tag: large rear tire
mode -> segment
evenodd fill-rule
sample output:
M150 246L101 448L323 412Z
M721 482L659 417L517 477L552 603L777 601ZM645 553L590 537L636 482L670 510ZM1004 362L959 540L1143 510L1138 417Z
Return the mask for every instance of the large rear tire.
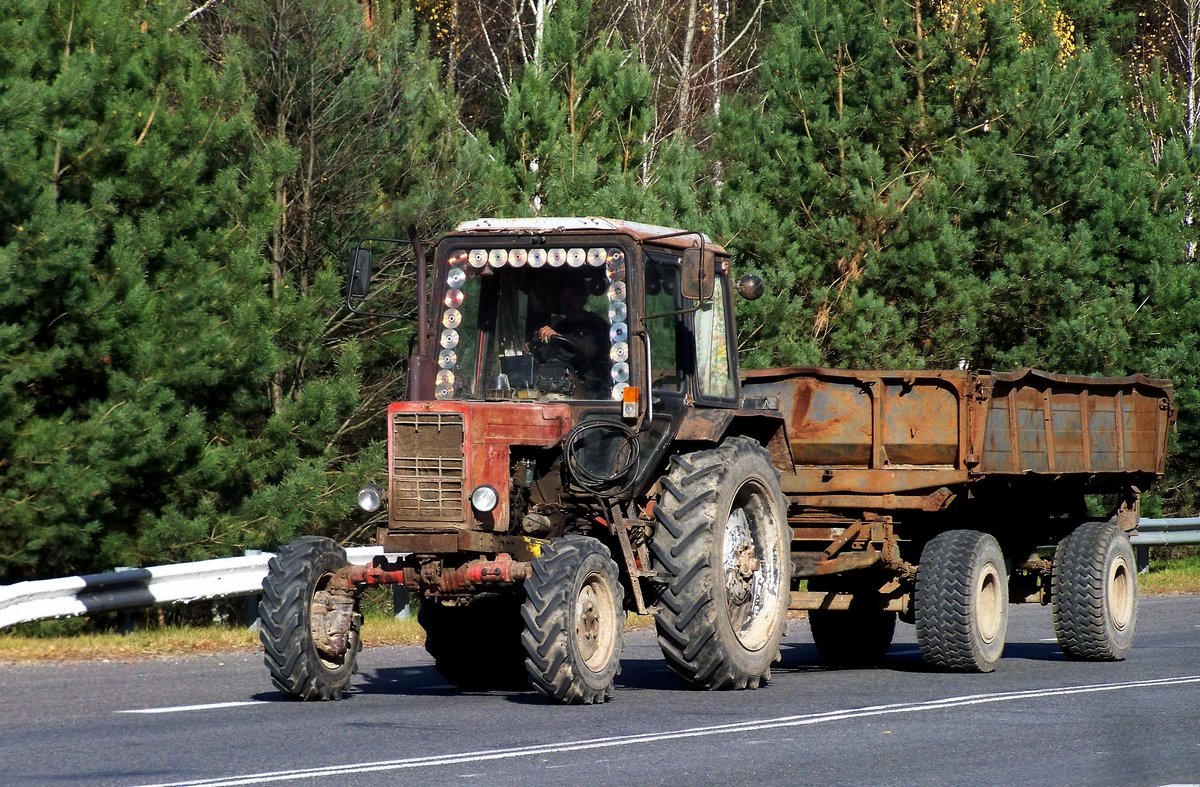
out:
M988 534L971 530L954 530L942 533L927 543L922 552L916 580L915 605L916 632L921 654L926 663L945 670L967 672L990 672L994 670L1003 652L1008 622L1008 580L1003 554L996 539Z
M1052 618L1057 639L1063 652L1070 658L1082 660L1120 660L1125 658L1133 644L1138 605L1136 560L1128 536L1114 523L1092 522L1081 525L1059 543L1056 551L1052 575Z
M753 689L770 678L771 665L779 658L779 644L786 625L791 574L790 555L791 532L786 520L787 504L779 488L778 475L764 449L752 440L735 436L716 449L675 456L661 481L663 493L655 512L659 526L650 547L659 570L672 578L662 591L656 625L660 647L670 667L691 684L708 689Z
M527 685L524 650L521 641L523 626L520 614L521 595L514 593L508 595L477 598L462 606L446 606L434 599L422 599L418 609L418 621L426 633L425 650L433 657L437 671L451 684L464 691L523 690Z
M346 552L329 538L306 536L285 545L270 561L259 606L260 636L272 681L288 697L304 700L338 700L349 686L360 647L361 616L357 607L357 592L329 589L330 578L347 564Z
M859 608L842 611L810 610L808 616L810 627L814 642L823 660L832 667L864 667L877 665L882 661L893 640L897 617L896 613L877 609Z
M533 561L531 574L525 581L526 598L521 611L526 626L522 638L526 654L526 667L536 689L550 699L566 704L592 704L612 699L615 677L619 672L624 628L623 589L619 580L618 569L608 550L594 538L569 534L543 547L542 555Z

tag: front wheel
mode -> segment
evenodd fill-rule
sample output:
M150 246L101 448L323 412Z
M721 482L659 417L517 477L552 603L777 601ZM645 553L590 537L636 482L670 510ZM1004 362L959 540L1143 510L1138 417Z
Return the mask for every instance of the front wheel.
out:
M1083 660L1122 660L1132 647L1138 606L1136 564L1129 538L1116 524L1094 522L1080 525L1059 544L1056 550L1052 576L1052 615L1055 632L1061 648L1068 657Z
M347 688L353 675L360 643L361 616L356 591L329 587L334 574L348 564L345 551L329 538L307 536L297 539L280 549L270 561L259 606L261 642L272 681L288 697L304 700L338 700Z
M525 626L522 638L526 654L526 667L535 689L550 699L567 704L592 704L612 699L615 677L619 672L624 626L623 592L616 565L606 548L594 538L569 534L543 547L542 555L533 561L531 574L525 581L526 598L521 611Z
M917 639L923 659L929 664L942 669L967 672L990 672L995 669L1004 648L1008 619L1008 587L1006 567L1000 546L993 536L974 530L954 530L939 534L925 545L920 558L915 591L915 618Z
M656 624L660 647L670 667L691 684L708 689L753 689L769 678L771 666L779 657L779 644L784 631L789 598L791 533L786 520L787 505L778 484L778 476L765 450L752 440L735 436L719 448L676 456L661 482L663 493L655 512L659 526L651 544L654 562L671 580L662 590Z

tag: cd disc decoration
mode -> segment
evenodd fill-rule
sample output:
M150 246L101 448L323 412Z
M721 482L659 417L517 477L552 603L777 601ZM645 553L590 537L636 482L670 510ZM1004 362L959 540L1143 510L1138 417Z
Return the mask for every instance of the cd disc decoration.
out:
M459 362L471 362L458 352L463 337L459 330L471 313L465 311L468 294L464 289L469 277L490 275L495 271L511 268L580 268L584 266L604 269L608 307L610 358L612 362L613 398L619 400L628 383L630 372L628 361L631 353L626 284L626 254L619 248L596 247L548 248L540 245L520 248L458 248L449 254L445 293L442 300L441 331L438 340L441 350L437 353L438 373L435 379L435 395L437 399L453 399L464 382L457 373ZM536 269L526 275L537 276Z
M611 376L613 383L611 394L613 400L620 401L630 378L630 367L628 361L630 354L628 325L626 321L628 313L626 299L627 293L624 281L625 273L624 255L621 250L609 248L594 256L596 264L605 266L607 279L610 283L607 289L611 349L609 357L612 361ZM589 251L587 261L592 262L593 256Z

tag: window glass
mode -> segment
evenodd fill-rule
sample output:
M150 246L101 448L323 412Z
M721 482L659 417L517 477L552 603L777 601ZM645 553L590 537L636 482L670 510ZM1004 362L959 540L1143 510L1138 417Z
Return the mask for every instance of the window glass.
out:
M468 399L553 401L563 399L612 400L628 382L628 335L624 251L610 247L536 248L467 248L451 250L447 262L439 323L435 396L439 399Z
M735 394L731 370L726 314L725 291L718 280L712 299L700 307L694 314L696 333L698 378L701 392L705 397L732 398Z
M651 350L651 362L650 377L652 388L678 391L683 389L684 374L679 362L683 356L679 351L681 332L681 322L679 294L679 267L667 258L653 256L648 259L646 282L646 304L647 324Z

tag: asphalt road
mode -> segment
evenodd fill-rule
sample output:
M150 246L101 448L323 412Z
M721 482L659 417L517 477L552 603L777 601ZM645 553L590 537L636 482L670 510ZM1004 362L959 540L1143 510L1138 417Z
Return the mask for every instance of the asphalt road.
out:
M782 663L769 686L754 692L708 693L684 689L663 665L651 631L629 632L615 701L598 707L559 707L545 704L532 693L460 694L445 686L421 648L381 648L363 652L353 694L338 703L285 702L271 686L257 653L132 663L0 665L0 783L7 785L254 785L258 784L363 785L422 783L598 785L873 785L1156 785L1200 783L1200 597L1143 598L1135 649L1125 663L1077 663L1064 660L1054 643L1047 609L1014 606L1005 658L990 676L929 673L918 659L911 626L902 626L883 669L833 671L821 667L804 621L792 621Z

